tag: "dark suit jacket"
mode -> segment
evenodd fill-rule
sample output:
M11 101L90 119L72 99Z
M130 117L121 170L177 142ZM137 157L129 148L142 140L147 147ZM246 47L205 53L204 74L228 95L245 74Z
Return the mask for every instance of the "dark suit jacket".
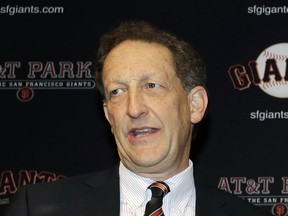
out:
M22 188L15 194L11 203L10 203L4 216L119 216L120 205L119 174L119 166L115 166L111 169L105 170L97 173L79 176L53 182L40 184L30 185ZM218 189L211 189L196 182L196 216L262 216L268 214L237 197L227 193Z

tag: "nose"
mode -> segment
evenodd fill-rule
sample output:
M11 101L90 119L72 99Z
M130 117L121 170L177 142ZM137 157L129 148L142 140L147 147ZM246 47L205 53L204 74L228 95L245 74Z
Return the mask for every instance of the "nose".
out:
M145 101L145 100L141 91L142 90L132 90L134 91L129 91L128 97L127 112L128 116L129 116L132 118L138 118L145 115L148 111Z

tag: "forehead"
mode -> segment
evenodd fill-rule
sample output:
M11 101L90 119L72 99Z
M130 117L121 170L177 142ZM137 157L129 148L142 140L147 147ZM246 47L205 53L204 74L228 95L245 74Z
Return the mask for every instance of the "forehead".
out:
M138 52L140 51L145 52L147 51L152 53L150 54L158 54L166 56L166 55L171 57L171 54L169 49L163 45L160 44L155 42L148 42L137 40L128 40L124 41L119 44L110 51L107 57L113 55L121 53L128 53L134 51Z
M113 74L114 75L118 73L123 75L123 73L132 75L132 72L137 73L141 73L148 72L152 73L155 72L159 73L163 72L175 74L173 59L170 50L162 45L155 43L150 43L139 41L133 41L129 40L121 43L110 51L106 58L104 62L103 69L103 79L109 74L109 75Z

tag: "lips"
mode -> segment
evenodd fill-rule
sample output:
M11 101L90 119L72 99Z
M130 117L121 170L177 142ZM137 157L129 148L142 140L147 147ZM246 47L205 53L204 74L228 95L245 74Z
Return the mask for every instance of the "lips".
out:
M140 138L148 136L153 134L159 131L159 129L157 128L152 128L147 127L143 128L135 128L130 130L129 132L129 136L131 136L135 138Z

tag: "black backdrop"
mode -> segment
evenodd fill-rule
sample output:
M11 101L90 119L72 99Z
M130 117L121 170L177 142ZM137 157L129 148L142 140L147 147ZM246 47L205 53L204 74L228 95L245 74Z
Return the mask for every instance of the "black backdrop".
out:
M56 2L47 4L14 3L10 1L0 4L1 39L0 44L0 101L1 120L0 197L0 216L8 204L10 199L20 185L53 180L103 169L118 160L117 154L109 126L103 116L102 105L93 80L93 62L100 35L123 20L140 19L150 21L159 27L175 33L185 40L190 41L201 54L207 65L209 97L210 97L208 112L201 131L193 144L191 157L195 163L196 171L207 177L210 183L234 194L276 215L285 215L287 211L288 197L287 148L286 143L288 108L285 76L287 68L278 66L285 63L288 55L287 42L288 31L286 25L288 14L288 4L283 1L264 3L264 1L202 1L198 0L184 1L149 1L136 0L93 2L84 1L65 3ZM282 88L281 98L272 95L261 89L250 66L252 61L257 63L258 73L265 72L260 66L266 67L265 73L269 80L265 81L266 89L271 88L272 93ZM264 50L271 62L261 62L256 60ZM23 12L23 7L34 7L34 13ZM37 9L49 8L50 13L37 13ZM280 43L278 50L268 48ZM61 14L54 11L59 8L65 11ZM282 80L275 79L280 73Z

